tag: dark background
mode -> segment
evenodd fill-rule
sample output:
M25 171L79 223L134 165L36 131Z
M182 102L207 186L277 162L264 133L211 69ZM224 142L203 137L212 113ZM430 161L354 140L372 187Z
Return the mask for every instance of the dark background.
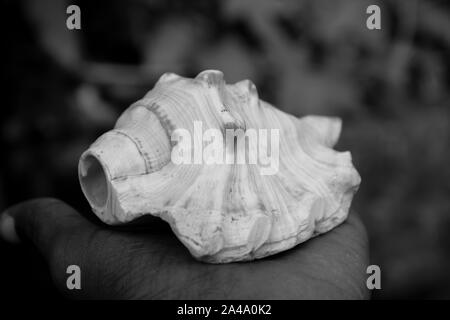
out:
M373 293L373 298L450 298L450 2L443 0L375 0L217 1L142 0L122 1L2 1L3 41L6 53L2 68L0 203L0 209L31 197L50 196L61 198L89 217L90 211L78 185L77 164L81 152L103 132L111 128L119 114L151 88L161 74L168 71L191 77L205 69L221 69L229 83L248 78L256 84L260 97L295 115L316 114L341 116L345 122L338 150L351 150L355 165L362 177L362 184L352 206L361 216L368 230L371 244L371 263L381 265L382 289ZM4 292L10 296L39 298L58 297L51 287L48 275L40 273L45 267L38 254L24 246L11 247L2 242L0 283ZM374 3L381 7L382 30L369 31L366 27L366 7ZM66 27L66 7L70 4L80 5L82 30L69 31Z

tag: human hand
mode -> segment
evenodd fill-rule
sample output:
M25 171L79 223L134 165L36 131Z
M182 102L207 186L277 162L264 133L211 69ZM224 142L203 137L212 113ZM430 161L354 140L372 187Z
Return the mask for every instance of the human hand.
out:
M60 200L44 198L21 203L8 209L0 216L0 236L11 243L22 239L31 241L43 255L57 288L69 297L85 299L291 299L360 299L369 297L365 271L368 264L368 243L365 229L357 216L352 212L345 222L331 231L299 245L285 252L255 261L217 265L203 263L195 260L162 221L154 221L146 228L131 230L121 227L98 226L88 221L75 210ZM81 290L67 290L67 267L73 264L81 268Z

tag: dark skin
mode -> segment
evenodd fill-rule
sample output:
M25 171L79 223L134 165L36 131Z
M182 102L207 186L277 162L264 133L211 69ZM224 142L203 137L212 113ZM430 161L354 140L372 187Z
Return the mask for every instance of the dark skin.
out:
M147 229L113 228L95 224L87 220L74 209L60 200L44 198L32 200L15 205L3 213L0 220L0 235L9 242L21 241L30 242L40 251L49 266L53 281L61 292L71 298L94 299L320 299L369 299L369 292L366 286L368 258L368 243L365 229L356 214L352 212L344 223L324 235L319 236L282 253L256 261L215 265L196 261L162 222L153 221ZM80 265L82 290L67 290L67 265Z

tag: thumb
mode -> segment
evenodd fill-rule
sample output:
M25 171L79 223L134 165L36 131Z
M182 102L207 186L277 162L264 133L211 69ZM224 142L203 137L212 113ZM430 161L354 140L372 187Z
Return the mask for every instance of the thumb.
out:
M38 198L17 204L9 208L0 215L0 237L10 243L17 243L23 240L30 240L45 257L49 257L56 248L59 243L63 242L64 238L68 236L77 236L77 233L92 230L96 227L83 218L77 211L60 200L51 198Z

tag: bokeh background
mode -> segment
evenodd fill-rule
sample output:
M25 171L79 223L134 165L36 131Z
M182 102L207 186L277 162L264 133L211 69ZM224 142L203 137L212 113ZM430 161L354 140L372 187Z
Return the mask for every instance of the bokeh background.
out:
M229 83L249 78L256 84L260 97L295 115L315 114L339 116L345 121L338 149L351 151L363 181L353 206L360 214L368 230L371 246L371 263L380 265L382 273L382 289L373 292L373 298L450 298L450 2L445 0L312 0L278 1L271 0L187 1L176 0L82 1L41 0L18 1L2 1L4 57L2 69L0 202L0 209L31 197L42 196L59 197L86 214L90 211L80 191L77 175L77 161L82 151L101 133L112 127L119 114L151 88L161 74L168 71L191 77L205 69L221 69ZM1 244L1 287L12 295L42 297L58 297L52 290L49 279L35 271L46 267L33 250ZM366 27L366 9L371 3L381 6L382 30L369 31ZM81 30L70 31L66 27L66 7L75 3L81 7Z

